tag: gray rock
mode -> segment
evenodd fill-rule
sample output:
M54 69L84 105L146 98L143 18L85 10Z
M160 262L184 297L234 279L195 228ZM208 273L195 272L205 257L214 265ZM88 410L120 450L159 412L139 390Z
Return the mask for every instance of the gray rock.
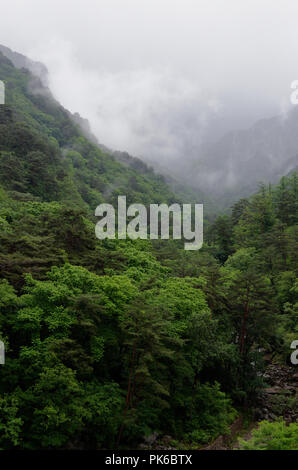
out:
M156 432L154 432L150 435L145 437L144 440L145 444L149 445L149 446L155 443L157 439L158 435L158 433Z

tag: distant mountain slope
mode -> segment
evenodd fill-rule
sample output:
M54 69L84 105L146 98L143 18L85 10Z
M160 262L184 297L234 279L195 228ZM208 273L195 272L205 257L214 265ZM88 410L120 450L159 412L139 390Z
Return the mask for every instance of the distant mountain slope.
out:
M256 188L260 181L267 183L275 183L285 174L296 168L298 163L298 108L293 108L287 116L279 116L259 121L249 129L236 131L227 134L217 142L205 146L193 165L190 180L199 184L202 189L211 191L214 196L228 195L237 197L251 194Z
M16 68L21 69L23 68L28 70L35 76L39 78L42 82L44 86L48 86L48 71L45 65L40 62L36 62L17 52L13 51L9 48L5 46L0 44L0 52L11 61Z
M149 166L141 160L131 156L126 152L113 151L97 141L96 137L92 134L89 122L77 113L73 115L54 100L48 87L48 73L45 66L9 49L5 46L0 45L1 60L0 79L7 79L7 98L19 120L26 122L33 128L44 135L55 138L65 154L65 146L78 150L72 140L83 136L96 147L102 158L111 158L111 161L118 161L126 167L123 174L131 169L135 173L157 181L169 186L171 192L179 193L184 200L195 200L204 201L209 210L214 212L214 207L205 194L216 200L216 206L227 208L240 197L247 196L254 192L260 182L275 183L283 176L298 167L298 108L294 107L287 116L279 116L258 121L250 129L236 130L227 134L216 142L203 145L195 158L184 157L184 170L178 174L175 168L159 168L155 166L157 172L162 173L163 177L157 177ZM81 172L77 168L75 173ZM87 154L83 156L89 158Z
M73 116L54 99L42 80L38 77L39 71L34 76L23 64L32 70L36 69L34 63L2 46L3 55L0 51L0 79L6 83L6 105L0 107L0 182L5 189L14 192L14 196L20 198L25 194L45 200L58 200L71 205L76 205L94 210L97 205L104 201L115 202L119 194L126 195L129 203L136 202L149 203L196 202L204 202L201 194L180 186L174 181L166 181L165 177L155 174L154 171L138 160L131 157L123 158L123 154L116 155L103 151L88 132L88 123L78 115Z

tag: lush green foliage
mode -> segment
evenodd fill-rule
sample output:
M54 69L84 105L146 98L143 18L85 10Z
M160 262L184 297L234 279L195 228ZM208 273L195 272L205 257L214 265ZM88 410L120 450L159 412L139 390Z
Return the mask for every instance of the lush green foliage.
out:
M291 423L287 426L283 421L272 422L262 421L258 428L253 430L251 439L247 441L243 440L240 440L241 450L298 450L298 423Z
M143 166L124 165L86 139L65 110L46 95L33 93L32 77L25 71L18 71L0 54L0 77L6 81L8 105L0 107L0 339L6 344L6 365L0 369L0 448L113 448L117 445L133 447L152 431L171 435L178 439L202 444L224 432L236 414L234 407L249 403L262 381L259 374L263 366L261 347L288 356L290 342L297 334L297 291L296 271L297 233L297 174L284 178L276 188L261 188L258 194L233 206L232 214L220 217L208 228L204 247L199 252L186 252L178 241L96 240L92 212L101 201L115 202L118 194L126 194L128 202L157 203L180 202L164 179ZM182 200L187 194L179 192Z

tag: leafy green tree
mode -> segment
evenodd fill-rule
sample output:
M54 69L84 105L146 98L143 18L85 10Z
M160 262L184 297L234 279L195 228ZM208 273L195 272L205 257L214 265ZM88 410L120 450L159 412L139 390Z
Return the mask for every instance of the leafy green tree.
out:
M272 422L262 421L258 427L252 431L252 437L249 441L240 440L240 445L242 450L298 450L298 423L292 423L287 426L283 421Z

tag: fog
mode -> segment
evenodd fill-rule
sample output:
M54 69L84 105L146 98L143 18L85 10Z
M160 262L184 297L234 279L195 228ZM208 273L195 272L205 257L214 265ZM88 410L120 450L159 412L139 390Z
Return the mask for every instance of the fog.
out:
M251 126L257 119L287 112L289 107L290 83L298 77L298 31L297 27L298 5L292 0L251 0L247 2L236 0L57 0L11 0L7 2L1 1L1 20L0 43L44 63L49 71L49 83L54 96L67 108L89 119L93 131L100 142L114 149L122 150L169 167L176 164L182 169L186 158L194 159L200 152L201 144L209 140L215 140L231 129Z

